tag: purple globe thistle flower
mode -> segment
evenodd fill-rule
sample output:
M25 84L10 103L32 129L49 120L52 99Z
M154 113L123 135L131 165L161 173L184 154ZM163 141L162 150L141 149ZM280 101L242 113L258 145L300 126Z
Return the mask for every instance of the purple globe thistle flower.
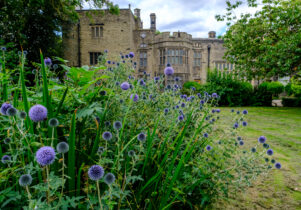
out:
M139 79L139 83L141 86L145 86L146 84L142 78L140 81Z
M122 54L121 58L124 59L124 56Z
M104 53L108 53L108 50L106 49L105 48Z
M179 77L175 77L174 80L174 81L178 82L180 80Z
M267 149L270 147L269 144L265 143L263 143L263 147Z
M177 89L180 87L176 84L174 84L174 88Z
M270 156L274 154L272 153L274 153L272 149L268 149L266 153L268 154L266 155L270 155Z
M203 105L205 102L206 101L202 100L199 102Z
M55 159L55 151L52 147L48 146L43 146L45 147L41 147L36 153L36 159L38 163L42 166L44 166L49 165L53 163Z
M252 148L251 150L254 154L256 152L256 148Z
M181 107L183 108L187 105L185 103L181 103Z
M125 60L123 60L122 63L125 63Z
M128 153L128 156L131 157L135 156L135 151L134 150L130 150Z
M236 122L233 127L236 128L240 127L238 126L240 125Z
M194 91L197 89L195 87L191 87L191 90Z
M172 64L168 63L167 62L166 67L171 67L171 65Z
M160 77L154 77L154 81L157 82L160 80Z
M105 183L109 185L113 183L114 183L115 179L115 176L111 173L107 173L104 178Z
M213 93L212 96L212 98L217 98L218 97L217 93Z
M56 148L59 154L60 153L67 153L69 151L69 147L68 143L64 142L59 142L61 143L58 143Z
M271 161L272 164L275 164L276 161L273 159Z
M247 122L243 121L242 124L245 128L248 124Z
M116 130L120 130L122 126L122 123L119 121L115 121L113 125L114 129Z
M32 182L32 176L29 174L26 174L22 175L19 179L19 185L23 187L30 185Z
M111 61L109 60L106 62L109 64L111 64Z
M3 103L1 107L1 112L3 115L7 115L7 111L8 109L13 107L11 104L7 103Z
M104 174L104 170L103 167L102 167L98 165L94 165L90 167L88 171L88 175L91 180L96 181L97 181L102 178Z
M204 133L203 136L206 138L208 138L209 134L208 136L208 133Z
M136 93L135 95L131 94L130 98L135 102L137 102L139 99L139 97Z
M132 52L130 52L129 55L130 58L132 58L136 55Z
M104 147L99 147L97 151L97 152L100 156L104 151Z
M238 141L242 140L242 139L239 135L237 138Z
M237 114L240 114L240 111L237 111Z
M166 109L165 107L164 112L166 115L169 111L169 109L167 108Z
M244 141L240 140L239 143L239 145L242 145L240 146L244 145Z
M120 86L122 90L128 90L130 87L129 83L127 82L123 82Z
M220 113L220 109L216 109L216 112L219 113Z
M105 90L101 90L99 93L101 94L99 95L105 96L106 95L106 91Z
M6 112L7 116L15 116L17 113L17 109L13 107L9 108L8 108Z
M140 142L144 142L146 139L146 133L145 135L142 131L142 133L138 134L137 138Z
M212 109L212 113L215 113L216 110L214 109Z
M47 56L44 60L44 62L46 66L50 66L52 63L51 59L48 57Z
M27 113L23 111L21 111L20 113L19 111L19 116L21 119L25 119L27 115Z
M107 121L104 123L106 127L110 126L112 124L108 121Z
M4 47L1 47L2 52L3 51L6 51L6 47L2 46Z
M51 127L57 127L59 125L59 121L55 118L53 118L48 121L48 125Z
M234 111L234 109L231 109L232 114Z
M129 58L129 55L127 54L126 53L125 58Z
M174 69L171 67L167 67L164 69L164 73L166 76L170 76L174 74Z
M207 151L211 151L212 149L213 148L209 145L207 145L206 148Z
M29 116L31 120L35 122L39 122L45 120L47 117L47 108L41 105L37 104L30 108L29 112Z
M5 155L1 158L1 162L4 164L5 164L11 161L11 157L9 155Z
M184 116L182 115L181 114L178 118L179 121L183 121L184 120Z
M258 138L258 142L263 144L264 142L265 144L266 138L265 136L261 136Z
M107 131L102 134L102 138L107 141L110 141L112 138L112 133L108 131Z
M245 115L249 113L248 112L247 110L243 110L243 114Z
M280 169L281 169L282 165L281 167L281 163L277 162L276 164L275 162L275 168Z

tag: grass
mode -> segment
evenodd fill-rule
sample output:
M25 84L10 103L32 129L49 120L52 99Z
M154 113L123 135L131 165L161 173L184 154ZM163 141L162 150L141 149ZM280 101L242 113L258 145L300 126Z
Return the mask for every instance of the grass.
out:
M259 136L263 135L267 137L268 142L275 153L274 158L282 164L282 169L278 170L273 170L266 176L262 176L249 188L244 192L239 192L227 201L218 202L214 205L214 209L301 209L301 108L286 108L264 107L249 107L245 108L237 108L234 110L240 110L247 109L249 112L247 120L249 125L241 131L242 136L245 140L246 144L254 144ZM221 122L225 127L230 120L229 113L232 108L221 108L222 112Z

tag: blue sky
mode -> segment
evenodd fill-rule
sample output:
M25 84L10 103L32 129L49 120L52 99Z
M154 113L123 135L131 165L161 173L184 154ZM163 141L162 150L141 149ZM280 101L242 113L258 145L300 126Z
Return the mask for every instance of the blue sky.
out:
M167 31L182 31L190 33L194 37L199 37L204 38L208 37L208 31L216 31L218 36L224 34L227 28L225 22L218 22L214 19L216 14L222 14L226 13L226 0L112 0L113 4L118 4L120 8L127 8L130 3L132 11L136 8L141 9L141 17L145 28L149 28L150 24L150 13L156 13L157 23L157 29L162 32ZM250 9L245 4L235 11L237 15L246 12L254 13L257 9Z

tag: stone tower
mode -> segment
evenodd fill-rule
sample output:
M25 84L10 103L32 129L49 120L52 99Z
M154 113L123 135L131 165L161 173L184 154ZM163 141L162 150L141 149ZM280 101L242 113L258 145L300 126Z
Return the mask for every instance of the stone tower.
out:
M150 23L150 29L156 31L156 14L155 13L151 13L150 16L151 25Z

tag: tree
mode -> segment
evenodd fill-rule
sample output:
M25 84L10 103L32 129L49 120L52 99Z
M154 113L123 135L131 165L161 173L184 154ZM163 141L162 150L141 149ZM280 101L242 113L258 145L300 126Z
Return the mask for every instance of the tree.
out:
M224 15L217 15L216 19L220 21L227 20L228 29L223 39L225 47L227 48L225 58L232 63L234 63L237 70L249 79L257 78L256 79L287 76L292 76L301 71L301 0L262 0L262 10L256 12L254 16L244 13L238 21L233 11L243 3L242 1L236 1L233 5L227 0L227 9L228 13ZM247 0L248 6L255 7L258 5L256 0Z
M64 29L69 27L63 27L78 21L78 15L75 8L81 6L84 2L88 2L88 0L51 0L53 1L45 0L2 0L0 3L0 20L1 18L0 27L0 43L15 43L15 47L20 50L23 49L28 51L27 60L32 61L39 62L39 49L41 49L46 56L61 56L62 50L61 36ZM118 6L107 0L93 0L90 4L96 8L102 8L103 6L107 6L113 14L119 12Z

